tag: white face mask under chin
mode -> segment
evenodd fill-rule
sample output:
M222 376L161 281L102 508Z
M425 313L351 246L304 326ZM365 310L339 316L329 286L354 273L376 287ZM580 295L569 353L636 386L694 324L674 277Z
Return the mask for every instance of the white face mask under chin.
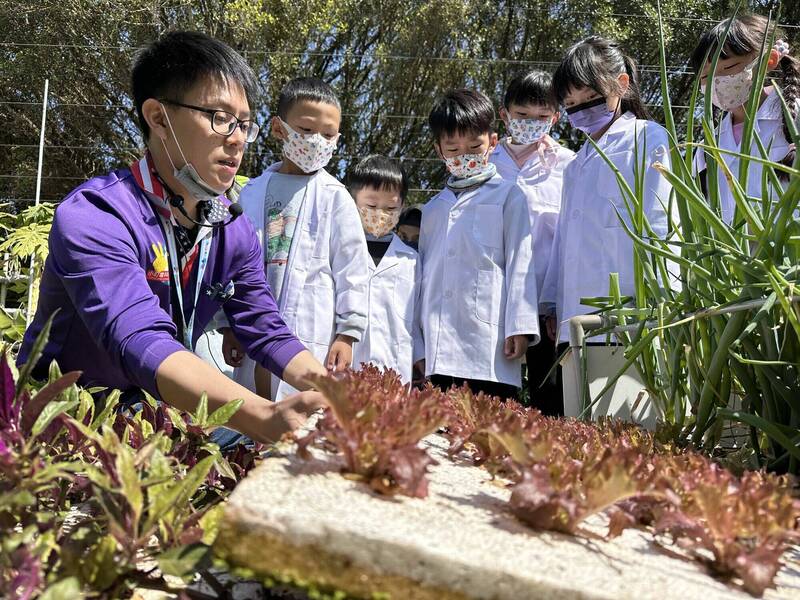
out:
M181 184L194 199L198 201L213 201L225 192L225 190L217 191L200 176L193 165L187 161L170 121L169 117L164 107L164 112L168 125L184 163L183 167L177 169L172 159L163 139L161 141L168 159L173 169L173 175L177 181Z

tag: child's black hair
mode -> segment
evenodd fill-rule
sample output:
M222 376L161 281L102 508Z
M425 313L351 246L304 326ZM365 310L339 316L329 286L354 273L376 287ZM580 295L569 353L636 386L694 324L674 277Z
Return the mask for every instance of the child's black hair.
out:
M731 18L723 20L701 36L697 46L691 55L690 64L696 73L700 73L706 60L711 60L720 44L724 44L720 53L721 60L734 56L741 56L760 52L764 41L768 44L773 40L785 39L783 31L763 15L743 14L734 18L726 39L725 33ZM797 119L797 105L800 98L800 60L790 55L784 55L777 65L781 72L779 84L793 120ZM784 122L784 135L791 143L791 138L788 125ZM794 157L794 152L791 152L791 161Z
M507 110L511 104L524 105L533 104L546 106L556 111L558 110L558 103L553 92L552 77L549 73L538 70L533 70L521 73L514 77L509 84L504 95L503 105Z
M381 155L371 155L363 159L349 170L347 177L347 186L353 198L363 188L369 187L381 190L398 191L402 202L404 202L408 192L409 184L408 177L405 171L399 163Z
M621 113L632 112L637 118L646 119L651 118L641 98L638 70L634 60L623 52L616 42L597 36L591 36L569 48L553 76L553 88L557 101L561 103L572 88L588 87L605 96L622 94L617 78L623 73L627 73L629 80L628 88L622 96Z
M435 140L439 141L444 134L451 135L458 133L474 133L481 134L493 131L495 116L494 107L488 97L479 91L464 89L455 89L447 92L437 100L430 113L428 121Z
M398 223L398 227L405 225L419 228L421 225L421 220L422 214L420 208L417 206L410 206L402 212Z
M252 70L242 56L225 43L200 32L176 31L166 34L149 45L137 54L132 70L131 79L132 94L139 124L146 141L149 137L150 130L142 114L142 106L147 99L182 101L185 93L203 79L215 79L228 84L236 83L242 87L248 101L252 105L257 93L257 80Z
M277 113L280 118L285 120L288 113L295 104L301 101L319 102L332 105L341 110L341 104L333 88L328 83L318 78L304 77L294 79L287 83L280 92L277 109Z

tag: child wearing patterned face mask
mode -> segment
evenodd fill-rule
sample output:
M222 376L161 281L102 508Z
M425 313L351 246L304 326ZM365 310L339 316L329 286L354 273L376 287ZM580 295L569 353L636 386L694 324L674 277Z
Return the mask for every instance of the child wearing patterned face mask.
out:
M549 134L551 127L558 121L559 109L552 90L552 78L548 73L532 70L521 74L512 79L506 91L500 113L509 134L496 147L490 158L501 177L518 185L525 194L529 209L534 250L537 290L541 290L549 263L553 239L560 208L564 169L574 157L574 153L556 142ZM556 377L548 377L557 358L554 341L549 336L542 336L540 343L528 348L526 355L529 395L531 404L547 415L558 415L562 402L562 394ZM540 331L545 330L544 318L540 318Z
M260 176L252 180L241 190L240 203L262 242L267 280L286 323L318 360L331 370L341 370L352 365L352 344L360 339L366 328L367 285L369 274L369 256L357 209L345 186L324 170L338 142L341 113L339 101L331 87L319 79L299 78L286 85L279 96L277 115L272 120L272 135L283 143L283 160L271 166ZM223 352L227 363L237 367L233 377L242 384L274 400L280 400L294 390L279 380L268 381L267 372L246 359L231 334L225 331Z
M404 383L412 382L412 368L415 354L421 356L417 311L421 272L416 251L401 240L394 230L398 222L408 188L407 175L399 165L383 156L373 155L363 160L350 170L347 180L348 189L354 198L359 211L372 261L368 286L367 326L361 340L353 346L353 366L357 369L363 364L373 364L382 368L390 368L399 373Z
M784 33L766 18L759 15L742 15L734 19L726 36L730 19L724 20L702 35L690 61L699 78L702 91L712 92L712 104L726 112L719 126L719 148L724 151L746 154L762 159L756 136L767 150L769 160L790 166L794 163L795 151L784 115L782 102L769 81L773 77L782 92L792 118L796 120L800 109L800 61L793 56ZM758 72L760 59L767 61L767 80L759 98L750 150L741 146L747 104ZM720 169L719 178L720 207L723 219L728 223L734 223L735 201L724 175ZM748 167L747 196L762 199L764 186L762 164L751 160ZM700 174L702 183L707 186L705 153L700 149L694 156L695 171ZM739 158L726 153L725 160L734 176L739 174ZM721 43L722 47L715 74L710 73L711 63ZM762 43L775 37L774 46L761 53ZM778 191L770 187L777 197Z
M521 359L530 344L535 344L539 337L536 283L529 212L524 193L515 184L500 177L489 157L497 143L497 136L493 131L495 116L493 105L484 94L470 90L452 90L437 101L429 117L436 152L443 160L450 174L446 188L423 207L419 246L423 269L421 300L421 318L425 357L423 367L434 385L444 389L465 383L474 391L504 398L516 398L521 382Z

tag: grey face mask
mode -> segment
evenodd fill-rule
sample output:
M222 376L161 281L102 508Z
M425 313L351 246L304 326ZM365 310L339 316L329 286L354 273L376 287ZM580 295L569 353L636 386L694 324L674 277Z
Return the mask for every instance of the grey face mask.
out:
M175 133L166 110L164 107L164 111L168 125L184 162L184 166L179 169L177 169L168 152L164 140L161 140L168 158L173 169L173 174L176 179L188 192L194 199L201 202L206 201L211 202L220 196L224 191L217 191L200 177L193 165L187 161Z
M191 163L187 163L180 169L175 169L173 165L173 174L176 179L188 192L193 198L201 202L206 201L210 202L222 195L209 186L199 175Z

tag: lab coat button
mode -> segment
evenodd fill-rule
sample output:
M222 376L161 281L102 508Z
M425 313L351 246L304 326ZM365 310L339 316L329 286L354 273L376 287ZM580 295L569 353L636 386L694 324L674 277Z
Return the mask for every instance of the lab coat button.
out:
M450 257L454 257L456 254L455 250L451 248L452 249L449 249L447 254L449 258Z
M452 297L452 291L448 290L444 293L444 298L447 299L453 298Z
M572 211L571 218L573 219L577 219L580 215L580 211L579 209L575 209Z

